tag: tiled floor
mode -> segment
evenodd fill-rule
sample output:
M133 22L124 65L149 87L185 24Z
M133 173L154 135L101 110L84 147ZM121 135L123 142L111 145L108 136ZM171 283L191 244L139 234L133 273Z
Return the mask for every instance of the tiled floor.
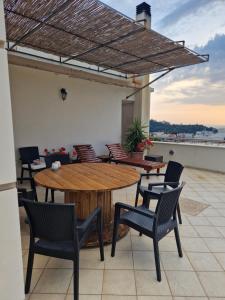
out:
M181 196L208 204L207 208L197 216L183 215L183 223L180 227L181 240L184 254L183 258L178 258L174 236L171 234L160 242L160 248L162 275L162 283L157 283L156 278L152 243L151 239L145 237L132 230L125 238L119 241L115 258L110 258L110 246L105 246L105 262L100 262L98 249L81 250L80 263L80 300L184 300L225 299L225 175L217 173L195 170L186 168L182 179L187 182ZM27 295L26 299L35 300L73 300L72 271L72 262L37 255L35 258L31 289L31 294ZM20 208L24 269L25 274L29 242L27 225L24 224L24 210ZM136 186L114 192L114 201L121 201L133 204ZM63 194L59 192L56 195L56 201L63 202ZM43 198L43 190L38 189L39 199Z

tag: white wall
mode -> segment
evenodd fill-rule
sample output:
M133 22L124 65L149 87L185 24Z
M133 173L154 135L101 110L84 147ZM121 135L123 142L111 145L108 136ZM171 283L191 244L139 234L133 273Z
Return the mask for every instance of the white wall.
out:
M120 142L121 136L121 110L122 100L127 95L132 92L132 89L125 88L72 78L64 75L17 66L10 65L10 78L12 98L13 116L15 143L16 148L28 145L39 145L41 152L46 147L51 149L63 146L67 146L69 150L73 144L86 143L92 143L98 154L105 153L105 143ZM66 88L68 95L65 103L61 100L59 92L61 88Z
M17 193L15 187L13 188L16 180L14 147L11 105L8 70L7 54L4 48L5 40L5 33L4 18L3 1L0 0L0 139L1 143L0 154L0 232L0 299L9 300L15 299L20 300L25 299L24 295L22 257L22 253L20 236L19 219Z
M163 142L155 142L153 147L151 149L151 154L159 154L163 155L165 163L170 160L174 160L179 162L183 164L184 166L221 172L225 173L225 148L206 145L187 144ZM170 150L174 150L174 155L169 154Z

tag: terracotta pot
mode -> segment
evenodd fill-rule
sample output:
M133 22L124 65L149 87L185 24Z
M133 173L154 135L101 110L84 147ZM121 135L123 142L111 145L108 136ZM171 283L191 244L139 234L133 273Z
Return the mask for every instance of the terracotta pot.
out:
M139 151L141 152L132 152L130 153L132 158L137 159L143 159L143 151Z

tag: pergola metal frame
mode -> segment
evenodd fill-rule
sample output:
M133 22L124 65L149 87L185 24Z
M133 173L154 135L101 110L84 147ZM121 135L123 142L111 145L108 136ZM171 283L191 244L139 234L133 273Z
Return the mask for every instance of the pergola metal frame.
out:
M102 43L76 32L69 31L59 26L47 23L52 18L55 16L65 8L77 1L78 0L67 0L56 9L43 20L42 20L26 15L14 10L16 4L16 0L10 8L5 7L5 14L6 18L11 14L28 20L37 23L33 28L14 41L8 40L7 49L10 52L15 52L42 59L59 63L63 65L76 67L87 70L121 78L128 79L149 74L172 70L197 63L207 62L209 59L209 55L201 55L185 47L184 41L179 41L175 42L151 30L146 29L144 26L97 0L91 1L105 7L115 13L136 25L135 30L128 31L115 38ZM57 59L53 59L19 50L14 48L17 46L28 48L34 48L39 51L44 52L51 53L49 49L40 46L29 44L30 43L24 40L40 29L44 26L72 36L81 40L95 45L95 46L78 54L69 56L57 49L57 54L52 53ZM132 37L142 32L151 32L162 38L162 42L172 43L175 47L170 49L162 50L142 56L138 55L134 53L125 51L112 46L112 44L117 42L122 41L126 38ZM106 64L104 61L96 64L86 58L82 60L81 57L100 49L106 49L128 57L132 57L132 59L115 65ZM153 60L163 55L168 55L176 51L183 54L193 55L193 63L186 63L174 66L168 65ZM138 63L141 62L146 62L146 64L151 64L160 67L154 71L146 73L136 73L124 72L119 68ZM79 60L83 63L92 65L96 68L82 66L77 64ZM199 59L196 63L194 57ZM112 70L117 73L108 72ZM187 55L186 59L190 57Z

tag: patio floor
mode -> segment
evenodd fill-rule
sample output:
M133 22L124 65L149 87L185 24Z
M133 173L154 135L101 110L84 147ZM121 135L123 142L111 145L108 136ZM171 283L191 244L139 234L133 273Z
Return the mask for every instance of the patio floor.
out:
M82 250L80 260L80 300L168 300L172 299L181 300L186 299L191 300L202 299L225 299L225 174L197 170L185 168L183 178L186 184L181 196L210 205L195 217L183 213L183 224L180 228L181 241L184 255L183 259L178 257L175 240L172 234L162 240L159 245L161 258L162 282L158 283L156 279L153 251L152 240L143 236L139 237L137 232L131 231L125 238L118 242L116 256L111 259L110 252L111 246L105 246L105 262L100 262L98 249ZM35 300L73 300L72 275L72 262L36 255L31 286L31 294L27 295L26 299ZM20 213L24 268L24 274L26 274L26 264L29 244L28 227L24 222L25 213L22 207ZM134 204L136 186L114 192L113 200ZM63 193L57 192L55 197L57 202L63 202ZM39 200L43 199L44 189L38 188Z

